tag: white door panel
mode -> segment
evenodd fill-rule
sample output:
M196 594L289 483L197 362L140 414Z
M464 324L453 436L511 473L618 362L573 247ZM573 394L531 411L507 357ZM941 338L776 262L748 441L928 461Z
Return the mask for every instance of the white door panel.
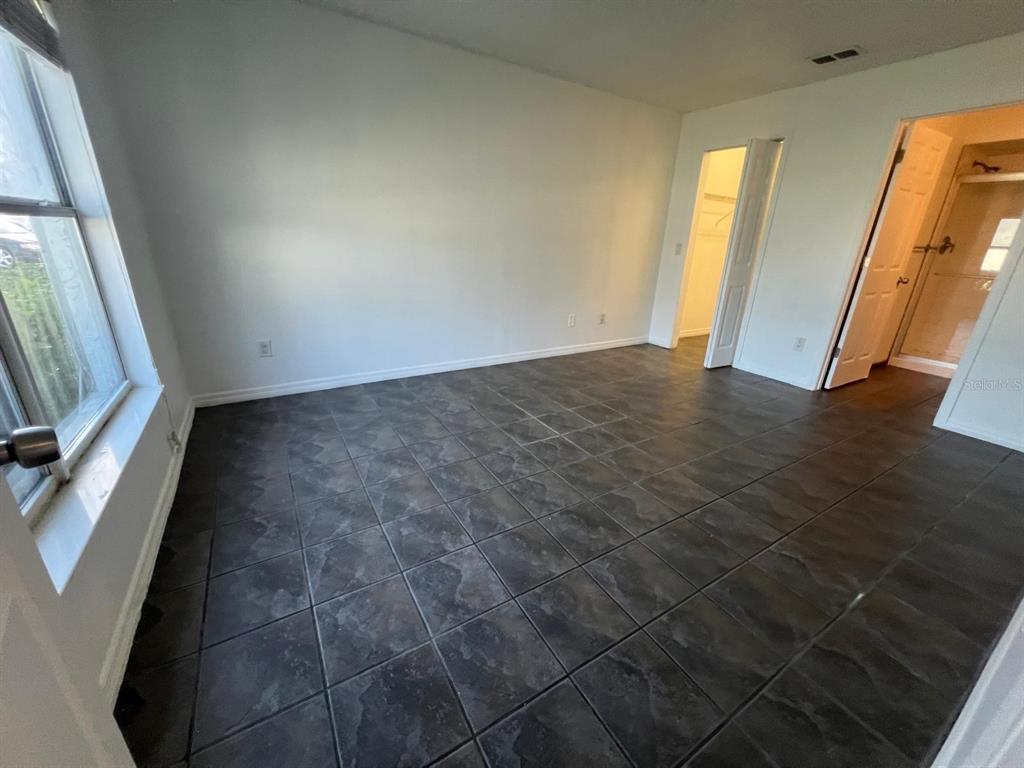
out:
M66 667L60 644L75 642L74 632L60 626L60 600L47 575L34 540L6 479L0 472L0 764L7 766L86 766L130 768L134 763L98 686L83 691Z
M929 240L930 232L921 233L929 207L936 196L945 191L938 188L939 176L950 149L952 138L921 123L911 129L902 175L905 171L908 176L906 183L920 199L917 207L918 215L908 222L901 238L894 245L892 255L896 262L894 271L907 280L896 288L890 306L885 308L886 318L882 324L874 358L875 363L883 362L889 358L904 314L914 290L918 270L913 268L914 255L913 250L919 236L922 244Z
M909 295L908 286L900 282L916 238L920 229L951 139L946 135L918 123L913 128L907 142L905 153L887 190L883 210L859 275L848 316L838 343L839 350L824 385L829 388L866 378L877 357L881 341L888 332L894 310L901 298L899 292Z
M731 365L735 356L752 274L752 267L761 243L781 149L781 142L761 139L753 139L748 142L737 202L734 213L725 263L704 364L709 368Z
M719 348L729 348L735 346L739 325L739 317L745 292L743 287L733 286L728 288L726 294L723 298L725 305L722 312L721 335L718 341Z

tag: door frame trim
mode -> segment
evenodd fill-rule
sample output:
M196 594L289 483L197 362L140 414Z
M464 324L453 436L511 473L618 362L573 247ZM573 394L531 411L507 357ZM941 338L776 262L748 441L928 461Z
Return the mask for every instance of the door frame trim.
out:
M711 153L739 149L747 149L746 143L738 145L709 148L701 151L700 165L685 249L678 257L683 259L683 266L675 315L673 322L673 338L678 345L678 338L683 338L681 327L682 310L686 300L686 294L693 264L691 259L697 239L704 185L707 179L708 167L708 157ZM731 235L731 224L730 233L726 237L726 248ZM737 205L740 190L737 188ZM724 270L719 279L719 289Z

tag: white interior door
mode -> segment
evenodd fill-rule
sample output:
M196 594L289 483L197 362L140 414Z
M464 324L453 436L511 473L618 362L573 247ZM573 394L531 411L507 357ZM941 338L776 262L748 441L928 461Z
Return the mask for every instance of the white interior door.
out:
M781 141L751 139L748 143L737 201L734 214L717 302L712 322L704 366L710 368L731 365L735 356L752 274L752 267L761 242L781 150Z
M914 126L906 144L903 158L888 188L879 224L871 240L851 302L851 309L845 322L825 385L829 389L866 378L875 360L880 341L890 326L890 320L901 290L907 292L903 271L920 229L951 139L942 133L919 124Z
M107 704L102 699L97 685L93 691L83 691L63 661L60 642L75 642L74 632L54 625L59 624L59 599L45 571L34 542L4 474L0 472L0 763L5 766L96 766L124 768L134 765Z
M920 260L913 264L915 246L933 242L931 230L938 222L925 220L936 195L943 191L939 189L940 176L953 138L918 122L912 127L898 181L907 190L903 193L917 196L918 205L907 207L914 216L901 227L899 221L893 221L891 238L886 232L888 246L896 248L892 256L899 261L899 273L906 282L899 283L893 301L881 330L874 357L875 364L888 360L920 273ZM882 227L889 227L888 216Z

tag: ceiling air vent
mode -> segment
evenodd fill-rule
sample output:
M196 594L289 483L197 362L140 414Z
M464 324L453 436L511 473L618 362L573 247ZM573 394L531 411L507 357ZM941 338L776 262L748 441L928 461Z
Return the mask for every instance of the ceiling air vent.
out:
M809 58L815 64L821 65L852 58L862 55L864 51L860 46L853 46L848 48L835 52Z

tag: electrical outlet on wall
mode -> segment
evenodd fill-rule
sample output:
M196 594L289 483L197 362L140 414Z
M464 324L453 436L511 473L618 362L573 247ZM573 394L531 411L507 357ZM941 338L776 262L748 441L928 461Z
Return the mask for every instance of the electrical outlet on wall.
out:
M272 341L269 339L257 341L258 353L260 357L273 357Z
M567 320L567 327L575 327L576 323L576 315L573 313L569 313Z
M796 337L793 346L793 350L798 352L802 352L804 350L806 342L806 337Z
M602 313L599 315L598 324L601 325L605 325L606 323L606 313Z

